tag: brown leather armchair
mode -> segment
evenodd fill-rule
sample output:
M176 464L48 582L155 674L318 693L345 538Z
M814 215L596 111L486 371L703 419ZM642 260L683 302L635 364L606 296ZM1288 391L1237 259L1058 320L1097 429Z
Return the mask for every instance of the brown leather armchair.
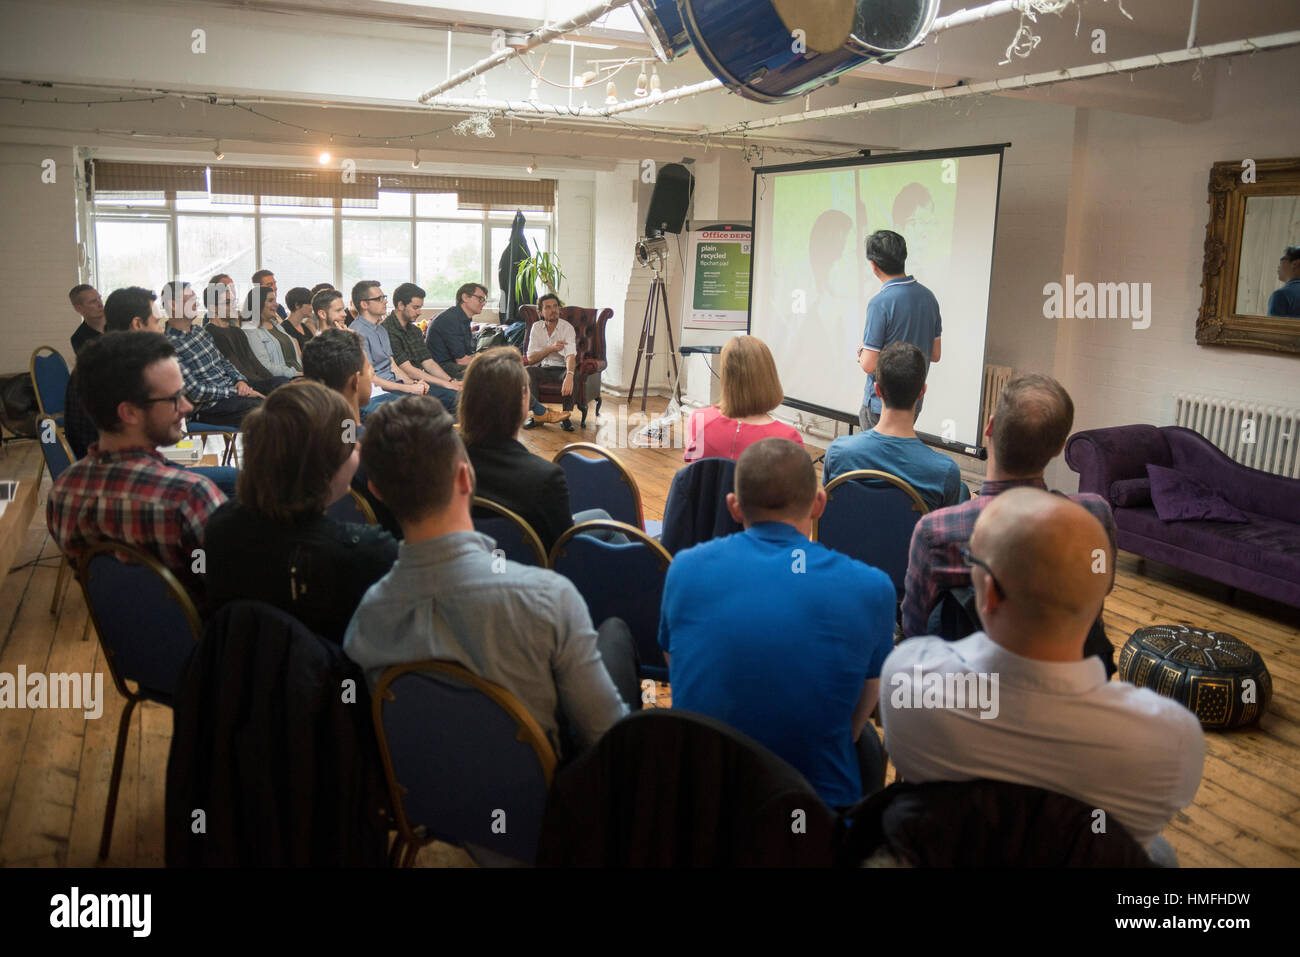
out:
M573 397L575 409L581 409L581 423L585 428L588 403L594 399L596 414L601 414L601 374L607 366L605 330L606 324L613 315L611 307L600 310L565 305L561 310L561 318L572 324L575 330L577 355ZM536 305L520 305L518 314L525 323L524 344L526 349L533 322L540 318ZM561 383L543 384L539 398L542 402L559 403L563 400Z

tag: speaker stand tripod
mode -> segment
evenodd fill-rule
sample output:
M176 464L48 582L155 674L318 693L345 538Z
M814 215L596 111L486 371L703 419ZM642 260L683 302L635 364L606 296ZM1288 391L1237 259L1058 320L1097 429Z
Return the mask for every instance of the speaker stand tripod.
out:
M649 294L628 396L629 407L634 400L638 372L644 357L645 365L640 411L646 411L646 406L651 365L655 354L655 340L659 315L659 307L661 303L666 324L669 346L669 354L673 368L673 387L677 402L681 403L680 378L672 329L672 323L664 279L656 268Z

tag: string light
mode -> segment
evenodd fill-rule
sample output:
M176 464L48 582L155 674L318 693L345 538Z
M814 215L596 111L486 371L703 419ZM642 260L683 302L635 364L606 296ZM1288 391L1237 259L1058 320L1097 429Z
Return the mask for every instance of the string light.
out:
M420 165L420 158L419 151L417 148L414 152L414 156L411 165L413 169L418 169Z
M535 155L530 162L525 168L526 172L531 175L536 171L537 167L537 163Z

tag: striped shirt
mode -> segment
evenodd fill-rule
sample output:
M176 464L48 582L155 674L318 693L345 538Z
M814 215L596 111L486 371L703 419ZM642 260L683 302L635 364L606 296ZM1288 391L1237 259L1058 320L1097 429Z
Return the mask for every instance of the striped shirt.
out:
M165 329L165 334L176 350L183 377L186 395L198 411L222 399L237 395L237 384L245 378L218 350L211 336L204 329L180 331L169 325Z
M153 553L193 591L200 582L192 570L193 550L200 547L208 518L227 498L208 478L170 464L157 450L140 447L102 453L94 442L85 457L72 464L53 484L47 502L47 527L73 565L89 546L104 540L122 541Z
M977 496L964 503L936 510L923 516L913 531L906 577L906 592L902 607L902 633L908 637L927 635L930 614L946 590L970 586L970 570L961 557L960 551L969 541L982 510L1000 493L1014 487L1030 487L1046 490L1046 482L1039 478L986 481ZM1109 504L1100 496L1089 493L1066 496L1092 513L1106 529L1113 550L1115 544L1115 525Z

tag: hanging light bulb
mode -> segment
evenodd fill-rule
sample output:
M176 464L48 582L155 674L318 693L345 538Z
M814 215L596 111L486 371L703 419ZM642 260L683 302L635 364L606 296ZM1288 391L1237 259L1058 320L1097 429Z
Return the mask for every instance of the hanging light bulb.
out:
M225 155L221 148L220 140L217 140L214 149L214 155L217 160L220 161L224 159Z
M534 156L529 163L525 168L527 173L531 175L536 171L537 167L537 162Z
M615 82L611 80L607 83L605 104L610 105L614 105L618 103L618 97Z
M479 75L479 84L477 92L477 97L481 99L487 97L487 84L485 75Z
M412 168L418 169L420 165L420 158L418 148L414 152L414 156L411 164Z
M588 70L575 79L575 86L582 88L594 81L597 75L596 70Z
M318 161L321 165L329 164L332 155L327 151L323 151L319 154Z
M656 96L661 94L661 83L659 75L657 71L657 67L653 67L650 79L650 95Z
M643 67L641 72L638 77L634 93L638 97L644 97L648 95L648 80L647 75Z
M530 90L528 96L528 101L531 103L537 103L539 99L539 78L533 77L530 84Z

